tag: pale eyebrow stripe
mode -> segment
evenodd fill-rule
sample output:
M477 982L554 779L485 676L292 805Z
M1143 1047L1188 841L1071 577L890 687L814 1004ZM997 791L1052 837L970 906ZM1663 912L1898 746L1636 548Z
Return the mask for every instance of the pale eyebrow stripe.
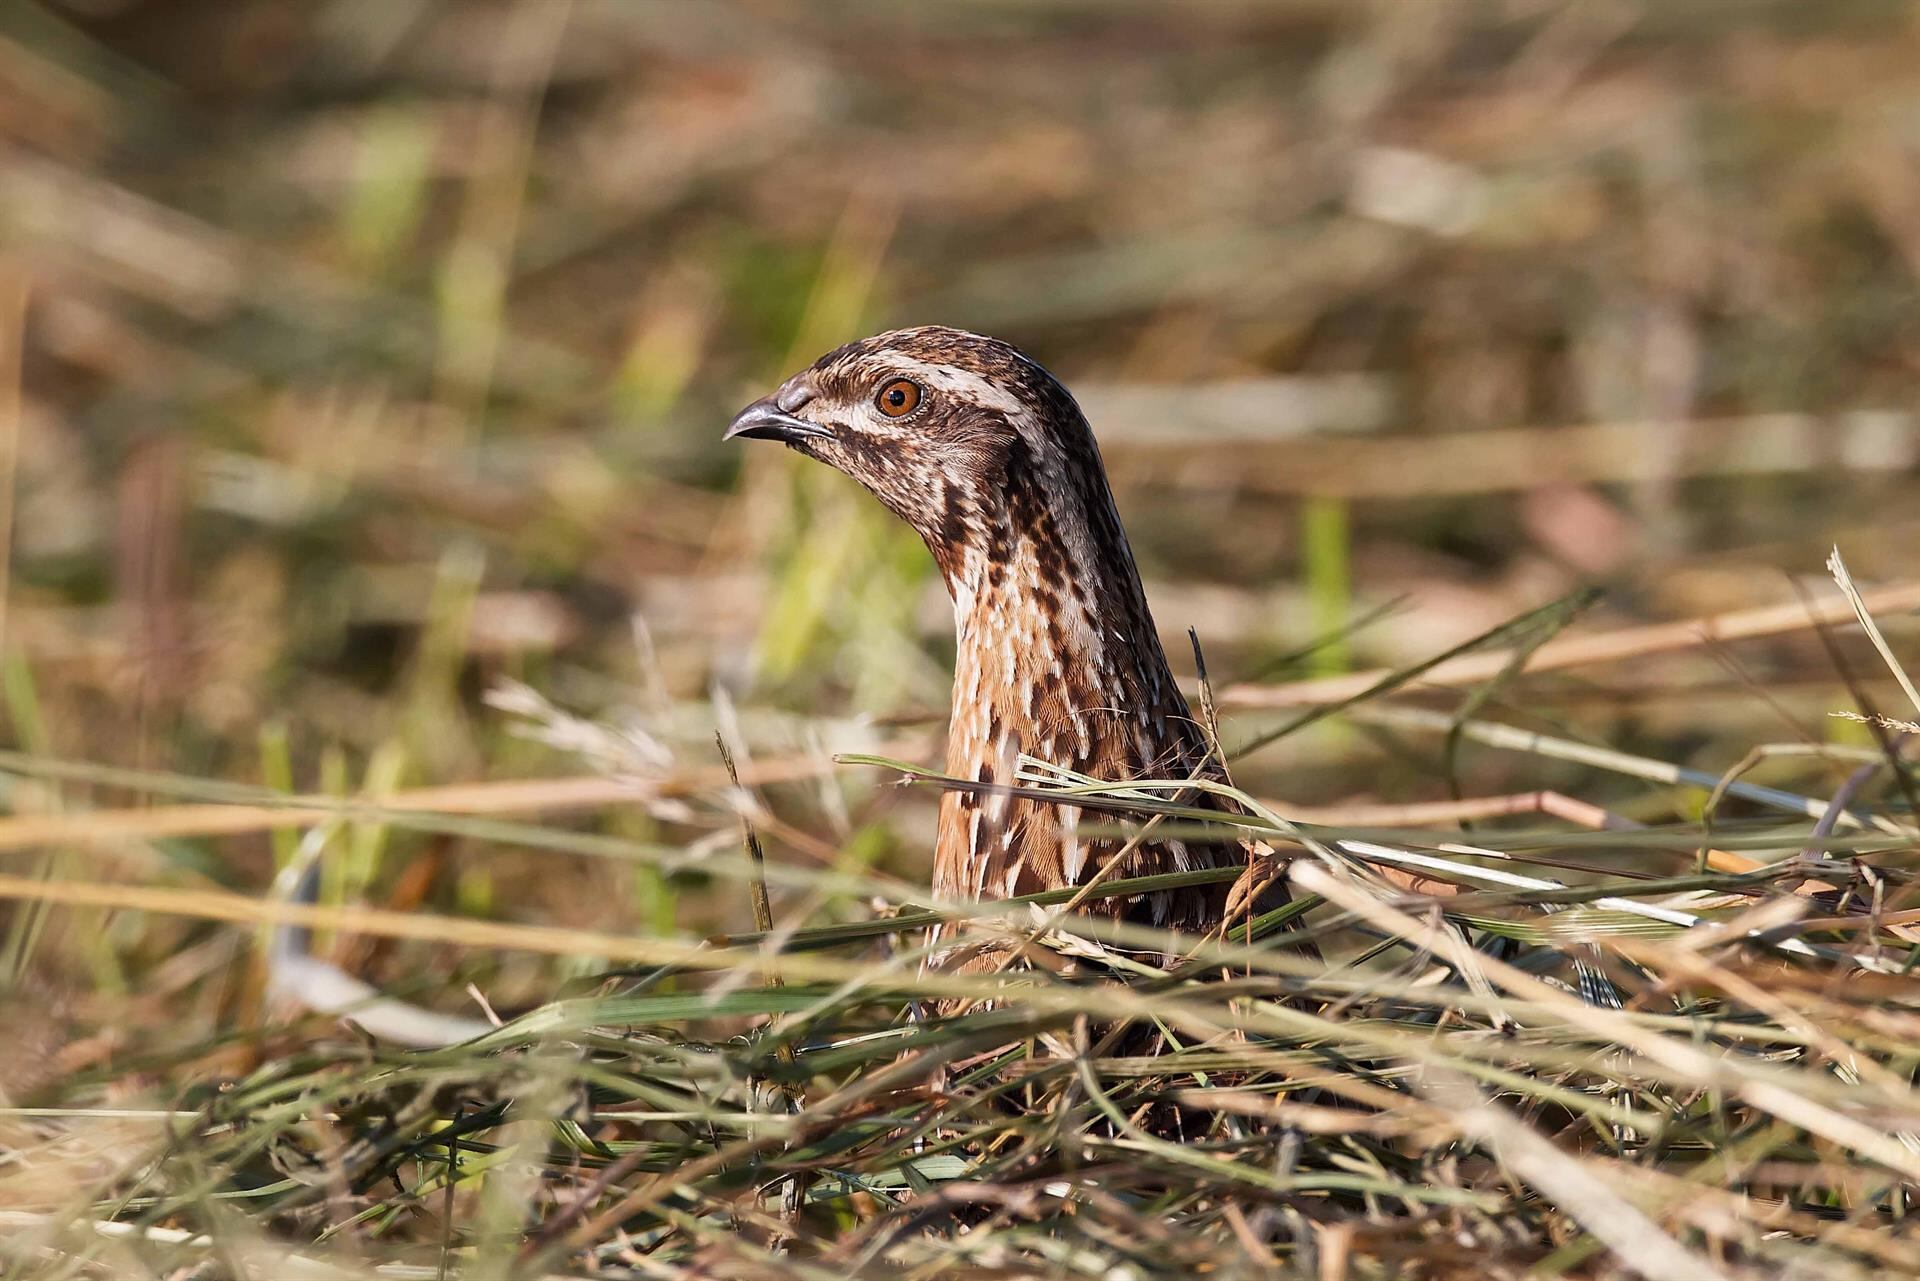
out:
M1027 412L1027 408L1012 393L981 376L952 366L932 364L889 352L885 357L887 369L920 382L925 387L960 394L980 405L1000 412L1012 419Z

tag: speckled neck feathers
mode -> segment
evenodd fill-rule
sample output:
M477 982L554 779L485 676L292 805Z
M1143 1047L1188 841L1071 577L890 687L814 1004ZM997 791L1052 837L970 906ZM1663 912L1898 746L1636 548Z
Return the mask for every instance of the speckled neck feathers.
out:
M949 774L986 783L1013 783L1023 754L1105 780L1190 776L1206 762L1205 742L1167 665L1091 434L1075 405L1062 393L1045 406L1037 448L1023 440L1009 451L1005 473L965 526L963 539L934 547L955 603L957 654L946 767ZM1078 809L988 793L950 792L943 799L935 861L935 891L957 898L994 898L1083 883L1117 851L1119 842L1077 836ZM1239 852L1172 841L1143 847L1122 874L1139 875L1240 861ZM1198 925L1216 915L1212 895L1187 893L1130 905L1156 923Z

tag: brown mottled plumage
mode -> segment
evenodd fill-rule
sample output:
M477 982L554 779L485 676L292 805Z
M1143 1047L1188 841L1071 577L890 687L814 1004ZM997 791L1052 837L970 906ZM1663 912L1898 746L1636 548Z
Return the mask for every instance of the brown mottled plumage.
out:
M1007 343L946 327L893 331L834 350L737 415L726 435L777 439L857 480L924 537L954 600L958 646L946 768L951 775L987 783L1012 783L1022 753L1099 778L1214 776L1205 742L1163 654L1091 430L1073 398L1047 371ZM1120 842L1077 836L1078 809L988 792L949 791L941 801L933 889L954 899L995 898L1085 883L1119 850ZM1226 892L1212 888L1161 893L1136 902L1103 901L1102 909L1165 925L1203 928L1219 921ZM1141 846L1122 872L1133 875L1244 863L1242 848L1167 840Z

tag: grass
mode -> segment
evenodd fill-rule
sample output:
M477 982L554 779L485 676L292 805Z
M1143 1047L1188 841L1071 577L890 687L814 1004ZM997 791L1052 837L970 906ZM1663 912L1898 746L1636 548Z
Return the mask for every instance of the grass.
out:
M1920 41L1906 7L1870 0L1585 6L1033 3L921 11L562 2L262 5L31 2L0 8L0 1010L0 1271L10 1277L1300 1277L1859 1278L1920 1273L1912 763L1915 194L1910 180ZM951 647L946 603L912 534L823 468L716 442L729 412L826 348L884 325L932 320L1006 335L1085 392L1170 654L1204 641L1245 823L1185 804L1188 780L1087 780L1029 760L1018 785L1073 798L1089 829L1270 842L1294 902L1206 938L1103 922L1058 895L986 906L928 901L926 882ZM966 976L924 968L926 927L959 915L1028 944L1029 968ZM1837 544L1854 599L1818 577Z
M0 877L0 895L24 901L343 929L355 935L601 958L644 968L600 978L458 1045L413 1053L335 1042L322 1022L178 1046L156 1058L63 1076L54 1103L7 1111L36 1167L69 1165L75 1140L111 1126L118 1157L87 1182L112 1198L82 1216L16 1210L9 1222L64 1266L122 1267L121 1260L386 1261L386 1269L539 1275L556 1266L670 1275L716 1267L806 1277L832 1270L1252 1274L1269 1267L1441 1268L1463 1238L1505 1267L1550 1276L1607 1256L1644 1275L1859 1274L1913 1266L1905 1186L1920 1174L1908 917L1910 816L1730 781L1721 790L1776 812L1706 829L1685 819L1580 838L1558 827L1476 832L1290 822L1244 791L1241 825L1290 850L1297 903L1227 940L1036 912L1068 895L959 910L1029 938L1055 960L1022 973L959 977L921 968L918 932L955 909L844 871L772 867L779 884L817 902L853 892L891 897L902 910L865 922L807 927L791 920L740 938L651 938L63 879ZM334 805L342 817L459 830L453 795L333 802L119 771L114 784L222 801L125 813L153 830L181 830L179 818L268 829ZM1218 813L1162 801L1190 780L1102 784L1028 762L1021 785L1071 795L1083 809L1198 824ZM1747 869L1668 877L1590 875L1571 888L1549 874L1582 849L1683 853L1704 844L1743 851ZM470 818L493 841L669 863L680 850ZM468 812L564 803L558 784L466 788ZM160 1110L116 1107L113 1086L130 1072L192 1084ZM764 879L759 860L714 854L706 870L745 888ZM129 833L112 814L63 818L76 842ZM1411 896L1379 877L1397 862L1452 890ZM12 769L106 783L106 772L17 757ZM1569 954L1588 954L1609 1000L1570 987ZM1614 764L1706 791L1719 782L1615 755ZM1808 894L1815 877L1855 884L1837 900ZM967 1013L938 1017L933 1002L975 997ZM1093 893L1136 893L1160 882L1117 881ZM884 757L847 761L933 778ZM1299 950L1311 937L1333 964Z

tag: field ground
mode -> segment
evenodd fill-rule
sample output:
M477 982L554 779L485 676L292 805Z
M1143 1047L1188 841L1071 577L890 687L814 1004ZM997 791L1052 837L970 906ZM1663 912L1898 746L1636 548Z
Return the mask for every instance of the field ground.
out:
M1893 0L989 2L964 6L583 0L19 0L0 8L0 713L0 1269L9 1277L1457 1277L1850 1278L1919 1275L1915 815L1907 671L1919 671L1920 15ZM1000 334L1049 364L1089 409L1175 666L1201 638L1237 783L1292 863L1305 921L1257 920L1169 974L1159 939L1016 903L996 916L1054 961L1003 980L920 973L934 788L894 784L938 759L951 654L948 611L923 548L845 480L775 450L722 447L727 416L819 351L890 324L932 321ZM1836 546L1882 635L1875 644L1826 567ZM756 930L752 887L764 876L774 937Z

